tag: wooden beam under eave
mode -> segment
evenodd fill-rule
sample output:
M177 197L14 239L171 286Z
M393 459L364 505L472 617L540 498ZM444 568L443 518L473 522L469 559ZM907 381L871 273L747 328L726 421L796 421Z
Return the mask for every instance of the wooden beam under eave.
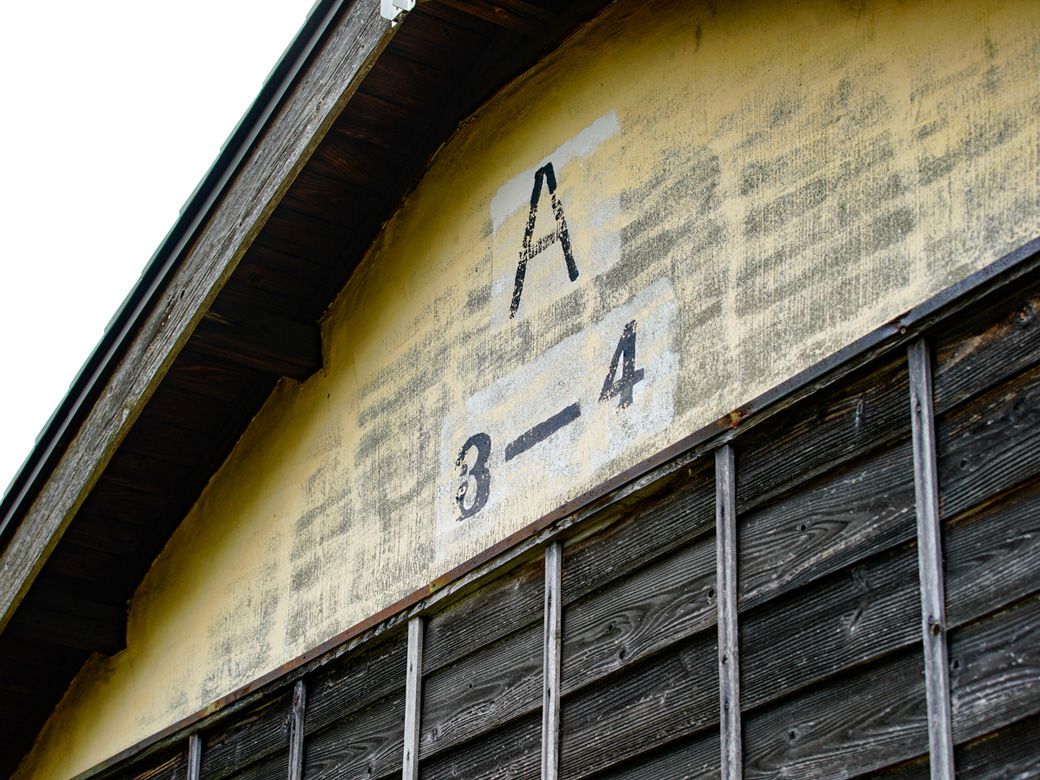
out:
M20 641L47 644L112 655L126 647L126 606L98 602L72 593L38 592L33 591L25 600L7 628L7 634Z
M315 323L306 323L260 310L248 310L237 307L233 313L222 315L211 312L204 317L192 339L192 346L200 352L219 359L277 376L285 376L303 381L321 367L322 359L320 327Z

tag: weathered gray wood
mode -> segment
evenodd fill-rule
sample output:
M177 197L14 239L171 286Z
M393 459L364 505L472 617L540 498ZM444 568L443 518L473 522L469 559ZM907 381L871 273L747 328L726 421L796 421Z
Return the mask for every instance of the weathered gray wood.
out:
M662 748L639 754L625 762L595 775L596 780L645 780L649 778L666 778L670 780L718 780L720 773L720 738L717 730L708 730Z
M376 3L354 2L343 15L293 91L287 97L269 127L222 196L221 201L158 297L150 305L128 346L70 444L18 526L0 560L0 630L5 626L62 535L71 519L178 354L281 198L392 35L391 27L380 19Z
M713 536L707 536L663 558L656 560L565 607L566 629L563 645L563 695L568 696L631 665L639 663L668 647L682 643L712 628L717 618L716 591L716 546Z
M951 633L950 644L953 727L953 738L958 743L962 743L1040 712L1040 593L1024 600L1001 612L989 616Z
M638 571L695 539L713 530L715 517L714 494L714 458L704 457L659 480L655 492L643 491L618 502L611 513L613 522L593 533L565 541L565 563L562 577L564 605L569 604L631 572Z
M274 753L286 753L289 746L289 736L285 725L293 704L287 691L252 708L246 709L203 731L200 772L208 780L221 780Z
M974 780L1037 780L1040 775L1040 716L1035 715L1003 728L998 732L985 735L957 749L956 756L962 777Z
M455 663L425 675L423 683L420 760L425 762L432 756L487 733L510 721L539 711L542 703L544 630L541 624L527 626L464 657Z
M750 715L745 724L748 778L807 778L856 776L918 757L928 748L928 721L921 652L909 648L876 665L812 688L804 695L784 700L780 705ZM954 694L954 736L957 743L966 742L1040 712L1040 598L1036 597L951 633L950 652Z
M944 539L948 626L953 628L1005 607L1033 593L1040 582L1040 479L1036 479L1030 486L979 512L946 524Z
M541 713L533 713L521 719L513 721L504 726L477 739L465 743L452 750L445 751L422 763L422 780L500 780L505 777L514 780L538 780L540 776L541 730Z
M528 625L541 625L544 594L543 555L535 560L525 563L429 617L425 637L424 669L428 673L460 659L472 652ZM510 615L510 620L487 621L487 614Z
M774 706L748 715L744 722L745 776L750 780L769 779L800 780L852 777L898 763L921 754L927 749L927 719L924 689L923 661L919 649L910 648L875 665L811 688L803 695L785 700Z
M202 746L200 734L196 732L189 736L188 741L188 757L187 776L188 780L200 780L200 775Z
M604 679L602 684L590 686L563 700L560 776L573 780L588 777L654 748L714 727L719 722L719 699L717 637L715 631L706 631L628 667Z
M911 442L907 441L873 454L847 468L835 471L741 518L738 557L740 610L746 611L782 594L806 585L866 558L912 540L916 534L914 511L913 458Z
M1040 471L1040 366L1012 378L938 419L938 466L940 477L940 505L943 517L947 518L981 504L1031 478Z
M931 355L925 339L919 339L908 346L910 381L910 398L913 436L919 577L921 596L921 627L924 652L928 710L931 777L935 780L953 780L955 774L950 706L950 690L946 634L947 630L941 537L935 427L931 375Z
M736 511L736 468L733 448L728 444L716 450L716 526L718 605L718 651L720 692L721 776L724 780L739 780L742 776L740 670L737 605L737 534Z
M408 625L408 655L406 679L403 761L402 780L418 780L419 772L419 750L421 719L422 680L424 621L423 617L413 617Z
M852 459L857 459L882 446L910 435L906 411L907 376L904 356L893 356L816 395L741 435L740 477L737 488L737 509L742 514L795 487Z
M847 670L915 646L920 640L920 606L917 553L914 545L906 545L874 558L742 614L742 702L746 712L826 681ZM1008 606L1034 592L1040 579L1040 483L1030 491L1014 496L1008 503L946 527L944 543L947 560L946 593L951 606L946 619L949 631Z
M302 780L303 774L303 753L306 701L306 682L301 678L295 683L293 693L289 736L290 740L288 780Z
M385 698L355 712L317 732L308 729L304 747L304 780L324 780L334 778L399 778L401 774L404 742L403 738L405 697L403 691Z
M935 368L933 378L933 394L936 413L942 413L1020 372L1040 363L1040 294L1034 289L1013 302L1002 301L994 308L950 329L943 328L934 339Z
M559 764L561 652L562 634L562 596L561 591L562 555L562 543L554 542L545 549L545 592L544 603L542 716L541 780L557 780Z
M313 733L357 710L361 709L389 695L404 690L407 664L407 633L403 626L398 626L364 647L316 670L308 679L306 718L307 734Z

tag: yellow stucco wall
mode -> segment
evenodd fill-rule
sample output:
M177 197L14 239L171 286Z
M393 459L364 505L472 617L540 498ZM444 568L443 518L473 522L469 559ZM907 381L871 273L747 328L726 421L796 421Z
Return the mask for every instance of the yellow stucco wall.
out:
M455 135L384 232L324 322L325 368L304 384L282 383L151 569L131 607L126 651L89 662L52 718L19 776L66 778L197 710L404 596L518 528L742 403L1040 233L1040 4L1032 0L876 0L708 3L621 0L548 60L498 95ZM517 317L508 312L536 167L552 162L580 276L570 281L559 241L531 260ZM490 496L482 511L458 521L456 458L468 437L482 430L492 439ZM636 366L646 370L629 409L597 400L625 322L637 321ZM582 417L506 463L502 447L554 412L580 398ZM553 227L548 195L543 189L534 239ZM463 505L476 499L472 477Z

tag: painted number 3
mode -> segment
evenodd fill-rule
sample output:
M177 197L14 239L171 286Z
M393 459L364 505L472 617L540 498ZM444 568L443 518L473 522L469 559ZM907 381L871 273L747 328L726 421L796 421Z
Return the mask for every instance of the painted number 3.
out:
M490 434L481 432L470 436L463 445L455 462L460 481L454 497L460 512L459 521L465 520L479 512L487 504L490 494L491 475L488 465L492 444ZM626 324L612 357L599 398L600 403L619 397L618 407L622 410L633 403L633 387L644 379L644 370L636 367L636 321L632 320ZM580 408L574 403L574 413L567 418L568 423L580 417ZM506 460L510 459L508 446Z

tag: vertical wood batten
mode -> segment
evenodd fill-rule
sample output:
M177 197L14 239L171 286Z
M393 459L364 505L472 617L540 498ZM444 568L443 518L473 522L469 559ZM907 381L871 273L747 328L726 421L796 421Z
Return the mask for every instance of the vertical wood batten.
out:
M729 444L716 450L716 516L719 678L720 686L721 777L725 780L739 780L742 776L742 754L737 607L737 542L734 450Z
M404 740L404 749L402 775L403 780L417 780L419 776L419 749L423 651L424 635L424 618L416 617L409 622L408 635Z
M290 717L290 746L288 780L302 780L303 774L303 750L306 697L306 685L302 679L297 681L294 687Z
M200 780L200 775L202 747L200 734L197 732L190 735L188 739L188 755L187 780Z
M918 553L922 616L922 635L924 647L931 777L935 780L954 780L954 768L943 571L938 494L935 427L933 405L930 351L925 339L919 339L908 346L915 481Z
M556 541L545 550L545 598L544 621L542 737L541 754L541 780L557 780L559 763L560 707L560 694L562 630L562 544Z

